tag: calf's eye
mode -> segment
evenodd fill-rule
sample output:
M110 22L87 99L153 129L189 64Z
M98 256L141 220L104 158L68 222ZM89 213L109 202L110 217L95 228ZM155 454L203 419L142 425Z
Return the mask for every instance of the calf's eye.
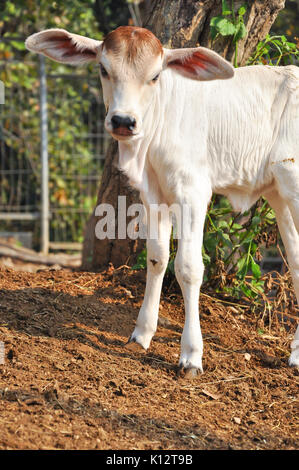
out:
M158 73L152 80L152 82L156 82L158 79L160 74Z
M108 73L105 68L101 63L100 65L100 71L103 78L107 78L109 77Z

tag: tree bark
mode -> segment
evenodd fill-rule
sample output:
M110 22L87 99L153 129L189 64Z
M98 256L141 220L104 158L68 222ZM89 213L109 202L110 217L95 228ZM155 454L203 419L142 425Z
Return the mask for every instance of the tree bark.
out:
M91 269L100 269L106 267L110 262L116 267L122 265L132 265L136 260L136 255L142 248L144 241L138 240L131 240L130 238L120 239L117 238L119 209L118 204L118 196L126 196L126 207L134 203L139 202L138 192L129 187L126 176L121 173L117 168L118 160L118 146L117 142L111 139L105 160L104 168L103 172L97 200L97 204L111 204L115 211L115 231L116 239L107 239L98 240L95 235L96 224L99 219L93 212L88 221L85 230L82 258L82 268L86 270ZM131 218L126 217L128 224Z
M143 26L151 30L161 41L166 48L194 47L199 45L211 48L230 61L234 62L235 47L230 37L220 37L212 42L210 35L210 22L213 17L221 14L222 0L145 0L142 5ZM84 269L101 269L112 263L115 267L125 264L131 264L135 262L137 253L144 247L144 240L134 241L128 238L124 240L98 240L95 236L95 226L98 218L92 215L87 224L82 259ZM244 65L255 49L259 41L263 39L269 31L279 12L284 6L286 0L248 0L244 22L248 32L245 38L238 43L238 53L237 62L240 66ZM117 203L119 194L127 197L127 207L131 204L139 201L138 193L128 187L126 177L119 172L116 167L118 159L118 149L117 143L112 141L105 162L97 204L104 203L110 203L115 209L117 221L118 211ZM244 4L244 0L234 0L235 12ZM231 5L230 0L226 2Z

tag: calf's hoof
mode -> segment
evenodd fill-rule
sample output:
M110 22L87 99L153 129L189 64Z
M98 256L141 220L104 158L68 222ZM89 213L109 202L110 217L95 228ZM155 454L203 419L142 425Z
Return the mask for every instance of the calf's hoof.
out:
M187 380L191 380L196 378L203 373L203 370L199 368L195 367L188 367L186 368L182 366L179 366L178 375L178 376L183 378Z
M291 344L292 351L288 362L290 367L299 368L299 342L298 340L294 340Z
M138 343L135 338L130 337L128 341L124 346L126 349L130 351L139 353L144 352L146 351L141 344Z
M297 358L294 360L291 356L288 363L289 365L289 366L298 371L299 371L299 362Z

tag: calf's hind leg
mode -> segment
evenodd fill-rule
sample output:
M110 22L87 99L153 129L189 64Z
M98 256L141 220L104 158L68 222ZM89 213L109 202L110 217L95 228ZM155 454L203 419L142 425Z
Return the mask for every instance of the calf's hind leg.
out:
M287 203L280 195L277 190L275 190L265 196L275 212L279 230L287 254L288 262L290 269L298 304L299 306L299 236L290 210ZM289 360L289 365L299 367L299 325L298 325L293 342L291 344L292 351Z

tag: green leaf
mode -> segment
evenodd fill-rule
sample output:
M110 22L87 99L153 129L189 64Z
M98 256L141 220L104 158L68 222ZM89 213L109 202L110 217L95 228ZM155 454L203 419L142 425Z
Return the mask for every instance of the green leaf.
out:
M234 42L235 42L239 41L245 37L246 37L247 31L245 26L243 22L240 22L236 27L236 32L234 38Z
M217 20L214 25L218 31L222 36L227 36L232 35L236 33L236 27L229 19L221 17L220 16L220 20L218 16L218 20Z
M243 292L247 297L252 298L256 296L256 294L249 289L246 285L242 284L240 287Z
M26 49L25 46L24 42L18 41L10 41L10 45L12 45L15 49L20 50L24 50Z
M215 39L217 35L219 32L218 26L217 26L220 21L224 19L223 18L222 16L216 16L211 19L210 24L211 31L210 31L212 39Z
M260 280L255 280L253 279L251 283L251 284L255 290L256 290L262 293L264 290L264 282Z
M229 227L228 223L224 220L220 220L218 224L218 229L224 229L224 228L228 229Z
M211 35L213 40L218 35L216 34L221 34L223 36L230 36L236 33L236 29L235 25L230 21L222 16L214 16L211 20L210 24L211 28Z
M6 6L7 10L7 11L10 15L14 15L16 12L16 8L14 4L12 2L8 1Z
M205 253L207 252L203 252L202 254L204 265L207 266L211 263L211 258L210 256Z
M261 222L261 218L258 216L254 216L251 221L251 224L254 228L254 226L258 226Z
M246 254L238 260L237 265L237 275L239 279L244 279L244 278L247 273L248 269L247 258L247 254Z
M133 266L132 265L132 269L145 269L147 265L147 254L145 249L138 255L137 259L137 263Z
M237 223L234 223L232 227L233 231L239 230L243 229L243 226Z
M217 236L216 238L215 233L207 233L209 234L205 234L204 241L205 249L209 252L214 252L218 243Z
M243 16L246 12L246 6L244 5L240 7L238 11L239 16Z
M223 232L219 231L218 234L220 238L221 238L224 243L224 245L229 246L231 249L232 247L232 243L230 239L229 235Z
M226 0L222 0L222 15L228 15L232 13L232 12L228 6L227 2Z
M255 254L257 250L258 247L256 243L252 242L251 245L251 255L254 256L255 256Z
M251 258L251 266L250 266L252 273L256 280L259 280L261 276L261 272L260 267L254 260L255 259Z

